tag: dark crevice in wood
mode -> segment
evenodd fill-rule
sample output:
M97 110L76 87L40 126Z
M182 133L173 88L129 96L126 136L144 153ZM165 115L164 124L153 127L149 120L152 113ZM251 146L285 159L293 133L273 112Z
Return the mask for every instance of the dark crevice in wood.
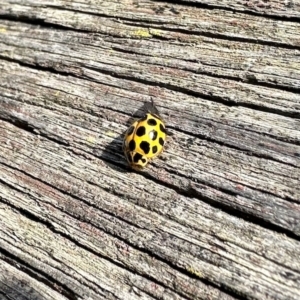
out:
M0 290L0 299L5 300L15 300L10 297L8 296L10 295L3 294Z
M22 15L22 16L13 15L7 14L0 14L0 20L10 21L24 23L24 24L33 25L41 27L59 30L64 31L71 31L87 33L91 33L91 31L89 30L79 29L75 29L71 27L66 26L48 22L41 18L31 17Z
M181 68L171 66L167 66L168 68L176 70L180 69L181 70L195 74L200 75L205 75L209 77L235 81L237 82L241 82L246 83L250 85L260 86L279 90L283 91L287 91L296 93L300 93L300 85L299 88L298 88L290 86L280 85L276 85L271 83L265 82L260 81L254 78L249 77L243 78L226 75L216 74L212 74L212 72L208 72L204 70L200 72L186 68L181 67ZM155 57L149 53L150 54L140 54L140 53L133 50L123 49L122 49L118 47L111 47L111 49L117 52L128 54L132 54L142 56ZM143 62L146 64L153 66L153 65L165 67L163 64L150 62L152 63ZM182 61L195 62L196 62L196 60L181 58ZM208 65L213 67L215 67L212 65Z
M238 9L234 9L232 8L219 5L212 5L204 3L196 2L190 2L178 0L176 2L171 0L151 0L152 2L165 3L169 4L174 6L179 5L197 8L211 10L218 10L229 11L234 13L238 13L248 15L261 17L270 19L274 20L285 21L294 22L296 23L300 21L300 17L294 17L280 16L268 14L265 11L261 13L248 9L244 5L245 9L244 10Z
M9 118L1 117L0 115L0 120L2 120L8 122L21 129L32 134L36 134L35 132L35 128L27 122L27 121L12 117L13 116L9 116Z
M47 67L42 66L38 64L33 64L24 62L16 59L5 57L0 54L0 59L1 59L8 62L16 63L23 67L29 68L40 71L48 72L59 75L64 76L68 76L79 77L75 75L77 74L69 73L71 72L58 71L54 68L49 66Z
M228 79L238 81L243 81L241 82L246 83L252 85L265 87L274 89L296 93L300 93L300 84L298 88L297 87L278 85L277 83L276 85L271 83L265 82L260 81L252 77L247 77L247 79L246 80L235 78L230 77L226 78L226 76L224 76L221 78ZM297 113L298 117L300 117L300 113ZM213 78L215 76L214 74Z
M124 75L114 73L116 72L91 67L86 68L94 71L120 79L123 79L138 82L147 85L158 87L166 88L175 91L179 92L195 97L200 97L206 100L225 105L231 107L244 107L264 112L272 113L278 115L294 118L300 118L300 112L286 112L279 109L273 108L263 107L255 104L245 103L238 103L231 100L225 100L221 97L217 96L212 96L206 95L202 93L191 90L188 88L181 87L166 83L156 82L151 81L134 77L129 75ZM93 78L86 76L84 78L98 82L98 81ZM300 142L295 142L296 145L300 145Z
M0 299L3 300L16 300L12 298L8 295L1 292L1 289L0 292ZM2 290L3 288L4 287L0 287ZM25 298L24 300L26 300Z
M197 35L206 37L214 39L221 39L221 40L237 42L253 44L257 45L257 44L274 47L287 49L296 50L300 49L300 47L298 46L272 41L267 41L260 39L256 39L248 37L238 37L230 36L225 34L217 33L210 33L206 31L196 30L192 30L181 28L160 27L160 28L155 27L155 30L156 29L189 35ZM156 22L143 20L144 24L138 24L139 27L148 28L148 30L151 24L156 24L154 23ZM135 21L130 19L130 21L123 21L123 25L124 24L132 26L136 26L138 25L133 22ZM159 25L163 23L158 23L158 25Z
M181 128L176 126L177 127L171 126L169 124L168 128L200 139L203 140L213 143L215 143L221 146L224 146L231 149L236 150L245 154L249 156L257 157L258 158L262 158L284 164L283 162L280 160L275 158L270 155L266 154L258 153L244 149L240 147L218 140L211 138L206 135L202 135L197 133L193 133L192 131L186 131ZM293 145L300 145L300 142L291 142L284 140L282 141ZM296 165L291 163L285 162L284 163L285 164L294 167L299 167ZM276 137L270 136L270 137L276 139L274 140L278 140ZM292 201L294 200L290 199L288 199Z
M19 119L12 116L4 117L0 115L0 120L7 122L19 128L37 136L41 136L57 144L67 147L69 147L69 143L62 140L54 137L55 136L50 136L46 134L41 133L40 131L33 126L29 124L26 121L22 120Z
M25 273L36 280L43 283L50 288L56 291L65 297L70 300L76 300L80 297L66 286L52 277L48 274L29 265L29 263L16 256L7 250L0 247L1 259L11 265ZM9 204L13 209L14 207Z
M193 186L192 180L184 175L185 174L180 174L180 176L184 177L189 180L190 180L191 184L187 189L181 188L175 185L164 182L162 182L154 177L147 173L142 173L145 177L176 191L177 193L186 197L192 198L196 198L210 205L215 208L235 217L244 219L246 221L262 227L268 230L278 232L298 241L300 241L300 236L289 230L278 225L269 222L248 212L238 208L238 207L234 208L225 204L223 204L212 199L204 196L199 193ZM208 186L212 188L220 190L221 192L229 194L233 196L238 196L238 193L224 189L219 187L217 188L213 185L206 182L201 183ZM167 171L171 174L177 175L179 174L169 169Z
M157 82L155 82L134 77L129 75L123 75L114 73L116 72L104 70L102 69L89 67L88 69L107 75L120 79L124 79L126 80L138 82L147 85L149 85L157 87L161 87L169 89L175 91L187 94L188 95L196 97L200 97L206 100L212 101L232 107L233 106L238 106L235 102L229 101L227 101L220 97L213 96L209 96L202 94L198 92L195 92L189 89L165 83ZM87 76L84 78L91 80L95 82L99 82L95 79Z
M53 226L50 222L46 221L43 219L34 215L26 210L22 209L23 208L13 206L10 202L5 200L0 193L0 201L13 208L18 210L23 215L35 222L43 224L43 225L52 230L55 230ZM0 183L1 183L7 186L13 190L15 190L19 191L15 186L8 183L4 180L0 178ZM4 163L0 163L3 165L7 167L22 173L30 177L31 176L21 170L18 169Z

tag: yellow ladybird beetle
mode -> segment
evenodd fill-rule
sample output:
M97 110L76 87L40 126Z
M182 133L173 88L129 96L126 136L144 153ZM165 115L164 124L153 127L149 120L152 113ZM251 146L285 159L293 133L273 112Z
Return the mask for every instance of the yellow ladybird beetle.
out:
M140 170L146 166L148 162L159 155L162 151L164 147L166 139L166 130L164 122L158 113L147 112L142 118L134 122L128 129L125 134L123 145L124 154L128 163L132 168L136 170Z

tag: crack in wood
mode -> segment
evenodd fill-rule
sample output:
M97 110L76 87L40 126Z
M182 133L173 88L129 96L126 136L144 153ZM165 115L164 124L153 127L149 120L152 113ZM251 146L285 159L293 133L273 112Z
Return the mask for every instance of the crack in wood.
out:
M20 270L28 275L33 278L44 284L54 290L58 292L65 297L70 300L78 300L78 294L77 294L66 286L47 273L35 268L27 262L16 256L0 246L0 259L6 262ZM22 213L19 209L17 210Z

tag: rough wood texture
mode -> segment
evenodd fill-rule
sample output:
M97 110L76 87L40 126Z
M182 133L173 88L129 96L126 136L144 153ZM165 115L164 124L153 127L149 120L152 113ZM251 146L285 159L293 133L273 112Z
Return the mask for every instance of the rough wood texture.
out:
M300 95L300 1L181 1L179 5L161 1L72 1L4 0L0 9L0 299L287 299L300 299ZM122 136L133 115L139 115L152 96L171 132L165 152L141 173L131 172L127 167L121 150Z

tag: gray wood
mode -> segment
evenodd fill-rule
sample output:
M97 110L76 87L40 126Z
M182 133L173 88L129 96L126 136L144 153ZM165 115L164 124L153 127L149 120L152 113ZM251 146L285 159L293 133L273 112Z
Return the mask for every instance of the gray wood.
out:
M269 0L269 6L249 1L182 1L181 6L165 2L97 1L4 1L0 9L0 299L299 299L300 295L300 130L300 91L299 3L295 0L289 5ZM165 151L141 173L132 172L128 169L121 150L123 134L131 119L141 114L141 108L153 98L170 131Z

